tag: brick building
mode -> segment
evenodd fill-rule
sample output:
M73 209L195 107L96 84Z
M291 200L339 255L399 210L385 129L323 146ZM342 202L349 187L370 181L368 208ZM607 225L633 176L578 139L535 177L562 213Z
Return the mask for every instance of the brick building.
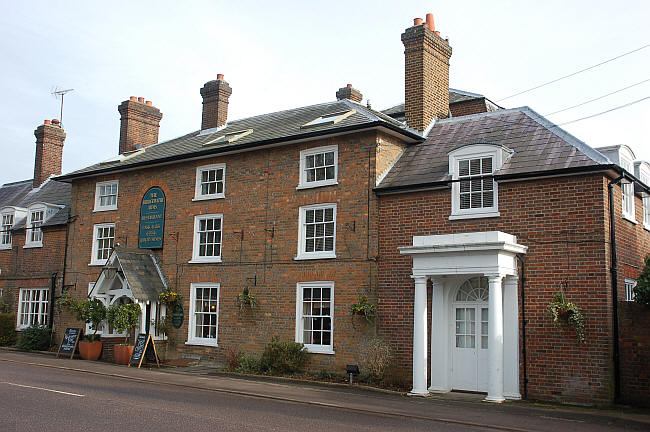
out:
M0 227L0 296L7 312L16 312L16 329L20 330L33 324L52 325L52 299L56 288L62 285L70 193L70 185L54 180L52 176L61 174L62 152L66 134L57 120L47 120L35 130L36 142L36 153L33 179L5 184L0 187L0 215L2 223Z
M502 109L481 95L449 89L450 46L434 29L432 15L424 22L418 18L402 35L405 51L405 103L379 113L361 104L362 94L350 85L336 91L337 101L229 121L227 103L233 91L222 75L200 88L203 99L201 130L158 144L160 111L142 98L131 98L118 106L122 119L118 156L57 178L72 185L70 233L65 285L71 295L96 297L108 304L137 301L142 307L141 331L148 329L163 343L156 324L169 312L156 296L165 289L175 289L185 298L168 355L223 361L229 351L259 352L273 336L304 342L312 357L311 369L342 371L346 364L358 362L360 344L377 334L395 347L399 367L413 374L413 394L462 390L486 392L488 401L525 397L590 402L607 402L614 396L615 311L610 268L618 269L616 293L623 299L648 249L650 220L645 196L650 170L626 146L594 150L527 108ZM582 307L586 315L585 345L577 343L575 333L552 324L546 307L557 290ZM363 323L350 314L350 307L363 294L379 307L375 324ZM241 308L236 299L246 288L259 299L256 309ZM610 223L614 224L620 263L614 266L610 245ZM105 327L102 333L107 344L117 335ZM61 328L68 325L70 317L60 316Z

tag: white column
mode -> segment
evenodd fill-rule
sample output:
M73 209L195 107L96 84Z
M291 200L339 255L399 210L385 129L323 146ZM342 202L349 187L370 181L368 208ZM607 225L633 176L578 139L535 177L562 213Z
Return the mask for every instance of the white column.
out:
M409 395L423 396L428 395L427 384L427 284L427 278L424 276L412 276L415 282L414 315L413 354L413 388Z
M500 402L504 401L503 390L503 306L502 275L488 275L489 287L489 300L488 345L488 394L485 400L492 402Z
M521 399L521 395L519 389L519 347L518 290L518 276L514 275L505 277L503 284L503 310L504 352L503 362L504 376L504 397L510 399Z
M445 302L443 296L443 281L439 278L432 278L432 301L431 344L430 348L431 364L431 384L428 391L439 393L448 392L450 391L448 378L449 372L447 364L448 351L449 343L447 339L447 324L445 310Z

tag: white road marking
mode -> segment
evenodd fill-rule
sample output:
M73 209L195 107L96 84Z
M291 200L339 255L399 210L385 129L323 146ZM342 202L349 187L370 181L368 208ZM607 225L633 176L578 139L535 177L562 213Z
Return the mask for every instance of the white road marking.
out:
M80 397L85 397L85 395L61 391L50 389L20 384L7 382L1 382L4 384L20 387L35 389L51 392L56 393L63 394L71 396Z

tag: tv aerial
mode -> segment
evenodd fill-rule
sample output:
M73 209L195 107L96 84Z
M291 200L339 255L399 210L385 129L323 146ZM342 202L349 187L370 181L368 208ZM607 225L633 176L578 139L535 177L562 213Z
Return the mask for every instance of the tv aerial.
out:
M74 90L75 89L59 89L58 87L54 87L51 93L54 97L58 98L60 97L61 98L60 109L60 116L59 121L60 119L61 128L63 128L63 108L64 96L68 93Z

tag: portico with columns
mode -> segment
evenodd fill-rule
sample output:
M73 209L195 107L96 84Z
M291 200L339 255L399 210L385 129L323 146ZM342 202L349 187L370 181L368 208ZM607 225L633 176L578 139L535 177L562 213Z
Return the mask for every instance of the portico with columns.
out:
M487 392L486 401L495 402L521 398L519 387L519 316L517 255L526 253L528 247L518 244L515 236L498 231L423 236L414 236L412 245L399 248L401 254L410 255L413 261L412 276L414 284L413 371L413 388L410 395L426 396L431 392L441 393L456 390ZM432 298L429 303L427 292L428 280L432 285ZM427 360L431 365L431 379L427 386ZM427 305L432 306L431 323L428 322ZM430 345L427 335L430 324Z

